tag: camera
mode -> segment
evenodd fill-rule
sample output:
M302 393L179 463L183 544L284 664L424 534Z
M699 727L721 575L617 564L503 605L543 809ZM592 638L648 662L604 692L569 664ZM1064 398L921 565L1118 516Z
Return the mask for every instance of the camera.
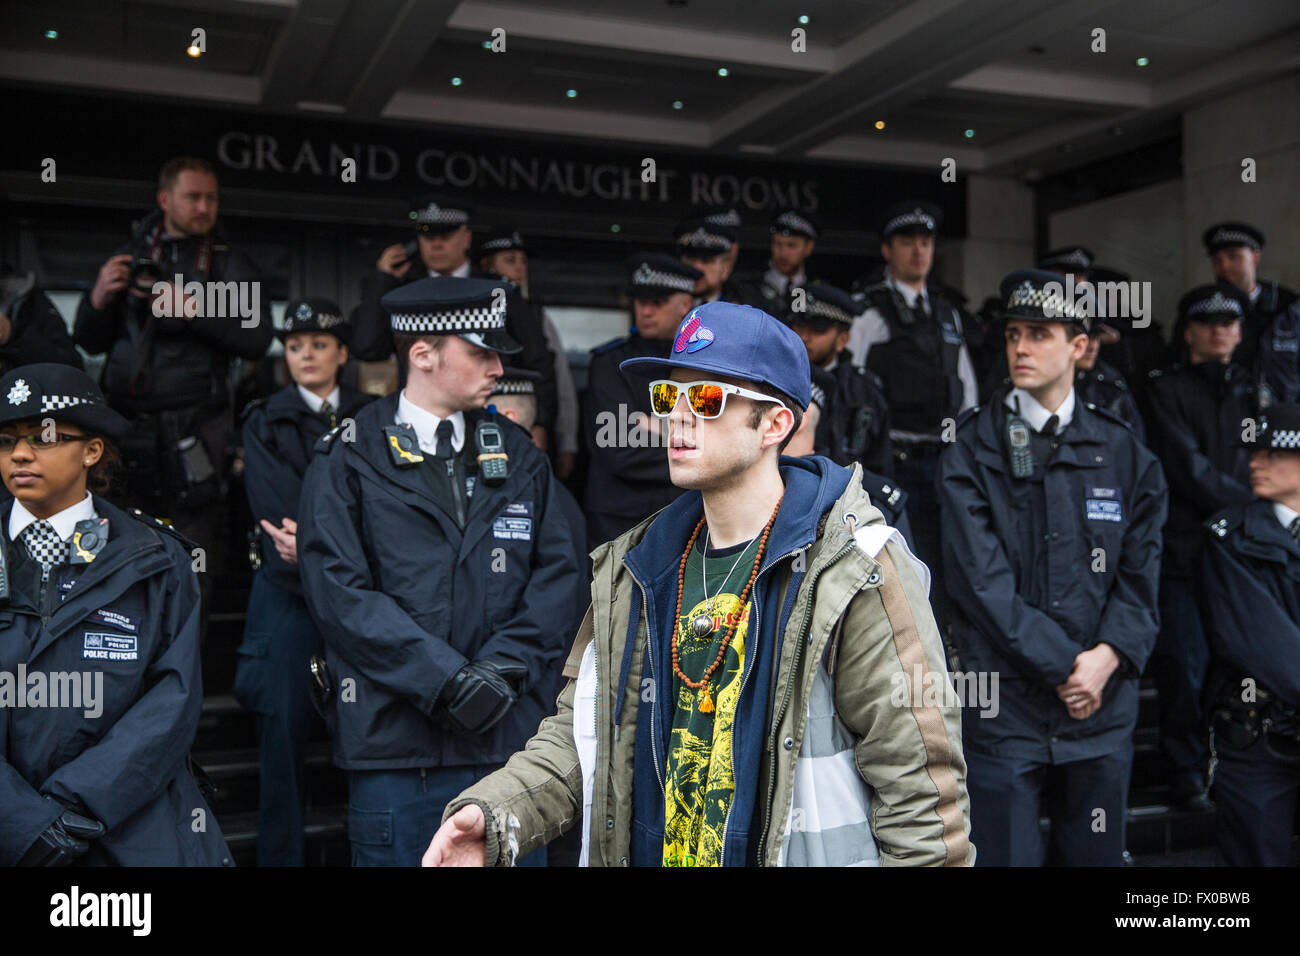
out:
M157 263L151 258L139 256L132 263L128 279L128 288L143 294L148 294L152 292L154 284L162 279L162 273Z

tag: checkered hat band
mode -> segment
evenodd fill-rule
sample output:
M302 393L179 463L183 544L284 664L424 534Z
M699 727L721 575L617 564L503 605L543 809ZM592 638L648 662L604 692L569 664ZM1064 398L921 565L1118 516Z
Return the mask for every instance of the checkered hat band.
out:
M677 238L677 245L692 248L704 248L725 250L730 248L731 240L722 235L711 233L702 228L698 228L692 232L683 234Z
M816 384L810 385L811 401L824 410L826 407L826 398L824 390Z
M704 221L709 224L739 228L741 224L741 219L738 213L734 211L727 211L729 212L715 214L704 217Z
M1239 302L1216 291L1213 296L1194 303L1189 307L1187 313L1189 317L1204 314L1225 314L1237 316L1243 316L1244 312Z
M503 330L506 326L506 315L504 311L489 308L455 310L443 312L397 313L391 314L391 327L393 332L422 333L449 333Z
M481 249L485 252L490 252L514 248L517 244L511 237L502 237L484 242Z
M807 311L809 315L822 317L843 323L851 323L854 317L843 309L824 301L815 299L809 296L809 303Z
M415 221L420 224L457 225L468 222L469 216L464 210L446 208L434 206L429 206L416 212Z
M516 395L531 395L535 394L534 382L527 380L498 380L493 389L491 394Z
M773 224L778 227L801 232L811 235L816 235L816 230L812 223L804 217L791 213L785 213L773 219Z
M934 218L920 210L915 211L897 216L887 222L883 230L883 234L889 234L899 229L911 226L922 226L932 231L936 228Z
M1300 449L1300 430L1292 429L1280 429L1269 433L1269 448L1276 449Z
M1074 303L1057 293L1049 293L1043 289L1035 289L1023 286L1013 291L1007 303L1007 308L1025 307L1041 311L1044 316L1050 318L1077 318Z
M1074 250L1067 254L1051 257L1042 261L1046 264L1075 265L1086 268L1090 266L1090 260L1084 253L1078 250Z
M1210 241L1210 245L1245 245L1255 249L1259 248L1257 240L1249 234L1236 230L1220 229L1213 234Z
M669 288L683 292L693 292L695 281L687 276L656 270L643 262L635 271L631 279L631 286L644 286Z
M45 413L54 410L62 409L84 404L93 404L92 400L73 396L51 395L42 395L41 400L41 412Z

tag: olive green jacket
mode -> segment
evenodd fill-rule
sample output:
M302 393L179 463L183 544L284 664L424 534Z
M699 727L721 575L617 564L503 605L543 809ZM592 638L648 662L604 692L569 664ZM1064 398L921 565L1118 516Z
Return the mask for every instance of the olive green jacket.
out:
M860 776L870 833L881 865L971 865L976 852L969 840L969 808L961 743L961 711L952 694L914 693L923 680L948 682L945 654L928 601L928 583L896 533L874 557L860 545L865 532L885 521L863 489L857 464L845 490L824 516L820 532L803 557L807 565L785 631L772 702L773 716L759 776L761 784L754 821L765 865L780 865L790 836L796 776L815 685L833 687L834 711L851 738L852 762ZM635 581L622 559L641 539L654 517L593 551L592 600L564 669L570 680L557 700L557 713L542 722L535 736L499 770L476 783L448 805L444 820L468 803L478 803L487 818L487 864L508 865L567 831L583 816L584 795L589 804L583 841L583 861L594 866L628 865L636 719L641 697L641 667L648 635L644 612L637 628L619 728L613 718ZM576 738L574 716L585 655L589 698ZM791 561L781 572L788 583Z

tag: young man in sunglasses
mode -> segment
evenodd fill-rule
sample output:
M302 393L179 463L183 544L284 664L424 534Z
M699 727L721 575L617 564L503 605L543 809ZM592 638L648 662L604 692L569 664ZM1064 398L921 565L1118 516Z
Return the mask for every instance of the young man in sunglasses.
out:
M940 640L927 600L928 571L913 560L867 498L859 466L847 470L822 457L780 457L810 401L810 372L804 345L793 331L761 310L717 301L691 310L678 328L668 356L627 359L622 371L648 382L653 412L669 423L668 464L673 482L687 493L594 553L592 600L565 667L570 681L533 739L504 766L452 800L423 860L426 865L507 865L583 821L581 863L603 866L890 865L961 865L973 862L959 722ZM928 679L929 694L911 690Z

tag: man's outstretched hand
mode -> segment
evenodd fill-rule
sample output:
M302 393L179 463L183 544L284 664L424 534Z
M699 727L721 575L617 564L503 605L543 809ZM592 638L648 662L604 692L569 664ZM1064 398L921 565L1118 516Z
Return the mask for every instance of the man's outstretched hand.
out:
M485 819L482 809L476 804L467 804L444 822L435 835L422 859L422 867L448 866L485 867Z

